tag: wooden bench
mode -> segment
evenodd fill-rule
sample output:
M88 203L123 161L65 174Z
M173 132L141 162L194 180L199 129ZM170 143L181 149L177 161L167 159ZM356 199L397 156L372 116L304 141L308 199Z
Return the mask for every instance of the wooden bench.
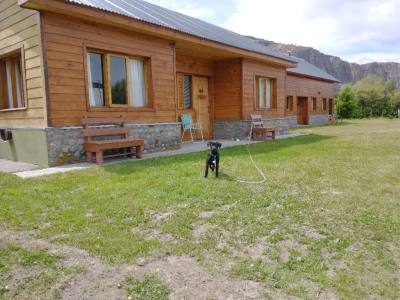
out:
M252 139L255 140L267 140L268 137L270 137L274 140L275 140L276 134L276 128L268 128L264 126L264 122L262 120L262 116L260 115L251 115L252 127Z
M135 156L139 159L143 157L144 140L140 139L133 139L128 137L129 129L126 125L126 119L122 117L108 117L104 118L96 117L89 117L85 116L80 120L84 128L83 134L85 138L84 148L86 152L86 157L88 162L93 162L93 158L97 164L103 164L103 159L108 158L122 156L130 157ZM106 151L110 151L115 150L110 154L105 154Z

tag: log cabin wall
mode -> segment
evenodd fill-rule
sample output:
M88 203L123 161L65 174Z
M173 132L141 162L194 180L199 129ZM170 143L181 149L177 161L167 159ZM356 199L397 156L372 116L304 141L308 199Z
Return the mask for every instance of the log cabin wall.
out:
M327 99L327 105L329 105L329 99L334 99L335 89L335 84L330 82L314 79L288 74L286 84L286 96L293 96L293 110L286 110L286 115L297 115L297 107L296 103L297 97L308 97L308 111L310 115L315 115L328 114L328 107L324 112L323 107L323 98ZM316 98L316 110L313 110L312 105L312 98Z
M4 0L0 2L0 58L4 58L9 54L16 51L22 54L21 64L24 106L16 109L4 109L0 110L0 127L21 128L43 128L47 126L46 100L43 66L43 60L41 39L40 18L39 12L19 7L16 0ZM5 99L0 99L1 102Z
M133 32L125 31L111 27L84 21L80 19L46 12L43 16L43 23L44 43L47 50L46 57L48 65L48 90L50 101L49 122L51 127L80 125L80 119L83 115L96 116L113 116L122 115L128 117L130 123L141 123L176 122L174 42ZM86 75L86 52L87 48L122 54L129 56L136 56L143 57L151 61L150 78L148 85L152 93L152 108L137 109L122 107L89 108L88 101L88 89Z
M216 65L214 108L214 120L240 120L242 115L242 59L235 59L233 60L220 61L216 63Z
M249 119L251 114L254 113L260 114L265 118L277 118L284 117L285 113L285 104L286 94L285 90L286 80L286 69L282 67L276 67L272 65L269 65L251 60L245 59L243 62L243 100L242 119L245 120ZM277 107L269 109L255 109L256 89L256 77L259 76L274 79L276 83L276 91L275 91Z

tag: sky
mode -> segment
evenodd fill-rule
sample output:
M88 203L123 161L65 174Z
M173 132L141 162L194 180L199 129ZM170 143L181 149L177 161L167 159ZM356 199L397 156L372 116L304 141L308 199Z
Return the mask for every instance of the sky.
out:
M400 0L277 0L146 0L153 3L203 20L223 27L241 34L254 36L272 41L313 47L326 54L335 55L351 62L366 63L374 61L386 62L391 61L400 62Z

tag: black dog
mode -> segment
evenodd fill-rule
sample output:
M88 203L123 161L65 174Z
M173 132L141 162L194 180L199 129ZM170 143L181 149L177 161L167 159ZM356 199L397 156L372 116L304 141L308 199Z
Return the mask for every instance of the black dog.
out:
M207 158L206 162L205 177L208 177L208 172L210 167L211 169L211 170L216 172L216 177L218 177L219 167L219 163L220 157L219 150L222 146L222 144L217 142L208 142L207 145L210 149Z

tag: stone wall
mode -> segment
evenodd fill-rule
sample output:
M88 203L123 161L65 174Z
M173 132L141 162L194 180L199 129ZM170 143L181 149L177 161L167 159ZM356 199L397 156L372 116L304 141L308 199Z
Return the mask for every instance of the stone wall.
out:
M328 123L328 115L324 114L325 115L309 115L309 125L315 126L319 125L323 125Z
M232 121L214 121L214 139L238 139L242 140L247 139L251 128L251 120L236 120ZM267 119L263 120L266 127L275 128L277 129L277 135L283 135L288 133L289 128L297 126L297 116L290 116L281 118Z
M49 166L55 166L79 162L85 160L83 129L82 127L62 127L60 128L46 128L49 162ZM128 126L130 129L129 136L133 138L145 139L145 153L155 152L176 149L180 148L181 144L181 128L180 123L158 123L156 124L129 124Z

